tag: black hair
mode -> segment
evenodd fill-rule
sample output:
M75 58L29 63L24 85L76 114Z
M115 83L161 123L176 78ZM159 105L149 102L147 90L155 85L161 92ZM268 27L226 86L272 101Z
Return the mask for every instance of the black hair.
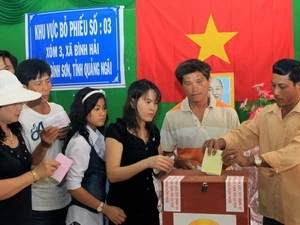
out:
M139 122L140 116L137 110L137 103L138 99L150 91L151 89L155 91L156 95L156 102L160 104L161 98L161 93L157 86L152 82L146 79L142 79L136 81L132 83L128 89L128 92L126 101L123 108L123 120L126 121L126 125L128 129L133 130L136 135L139 128ZM146 122L146 128L151 136L154 132L154 121L150 121L152 122Z
M85 87L77 92L73 101L69 115L70 121L71 121L70 128L69 132L68 132L64 147L63 146L63 150L64 152L67 145L70 140L77 132L84 137L87 142L91 145L93 145L93 144L89 138L89 132L86 126L87 122L86 118L87 116L96 105L99 99L103 98L105 102L105 104L107 104L105 95L102 93L97 93L93 94L90 96L82 103L83 98L89 93L92 91L98 90L99 89L88 88L90 87ZM101 127L97 127L97 128L103 135L105 128L105 124ZM107 115L105 123L108 121L108 115Z
M46 61L38 59L29 59L22 61L17 67L15 73L20 82L26 86L28 86L28 83L32 80L43 77L45 75L49 75L50 78L51 76L51 69L49 65Z
M175 75L178 81L179 81L181 85L183 80L184 75L186 75L197 71L202 73L208 81L210 78L210 73L211 69L210 65L198 59L189 59L184 61L178 65L175 71Z
M281 75L282 76L289 75L289 79L295 84L300 81L300 62L296 60L292 59L285 58L277 61L273 66L272 72L275 74Z
M14 122L6 126L10 129L12 133L19 137L20 136L22 135L22 126L20 122ZM2 128L1 127L0 125L0 141L5 141L6 139L6 135Z
M9 52L5 50L0 50L0 56L3 60L5 63L5 58L8 58L12 64L12 65L15 71L18 64L18 61L16 57Z

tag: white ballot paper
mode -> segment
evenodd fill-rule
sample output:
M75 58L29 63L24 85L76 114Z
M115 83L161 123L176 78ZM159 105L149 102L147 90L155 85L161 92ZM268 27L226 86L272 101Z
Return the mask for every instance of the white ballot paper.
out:
M43 123L44 127L51 126L59 126L57 127L62 128L68 126L70 122L70 120L66 112L65 111L61 111L61 112L54 115L46 119Z

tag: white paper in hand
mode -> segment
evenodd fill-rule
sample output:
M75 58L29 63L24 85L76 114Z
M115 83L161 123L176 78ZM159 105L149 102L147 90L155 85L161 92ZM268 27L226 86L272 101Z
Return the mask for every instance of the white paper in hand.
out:
M56 126L60 128L62 128L68 126L70 122L70 120L66 112L65 111L61 111L61 112L54 115L46 119L43 123L44 127L51 126Z
M61 153L59 153L56 158L55 160L61 163L61 164L58 168L53 174L51 177L56 180L56 181L61 182L70 168L73 162L73 161Z

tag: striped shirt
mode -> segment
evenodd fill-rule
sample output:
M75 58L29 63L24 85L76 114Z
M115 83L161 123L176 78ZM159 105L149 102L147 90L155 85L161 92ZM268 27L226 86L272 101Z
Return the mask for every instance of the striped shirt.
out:
M176 150L178 155L183 158L194 160L198 165L202 165L202 162L204 153L202 146L205 140L212 138L218 138L239 125L239 119L235 110L228 105L215 99L211 94L209 94L210 102L209 106L205 110L202 122L200 122L196 115L191 111L187 97L168 112L167 113L164 119L161 132L161 145L164 152L172 152Z

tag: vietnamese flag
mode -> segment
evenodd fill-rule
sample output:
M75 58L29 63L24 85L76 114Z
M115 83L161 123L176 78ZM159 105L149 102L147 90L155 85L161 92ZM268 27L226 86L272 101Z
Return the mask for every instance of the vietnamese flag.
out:
M259 83L265 83L265 87L270 90L270 80L272 73L272 65L279 59L287 57L294 58L293 20L292 0L254 0L248 1L237 0L136 0L137 20L137 79L146 78L158 85L163 95L163 102L180 102L184 96L174 74L175 69L179 63L189 58L198 58L210 64L212 68L212 73L233 73L234 79L235 101L243 101L246 97L250 100L256 100L257 96L252 86Z

